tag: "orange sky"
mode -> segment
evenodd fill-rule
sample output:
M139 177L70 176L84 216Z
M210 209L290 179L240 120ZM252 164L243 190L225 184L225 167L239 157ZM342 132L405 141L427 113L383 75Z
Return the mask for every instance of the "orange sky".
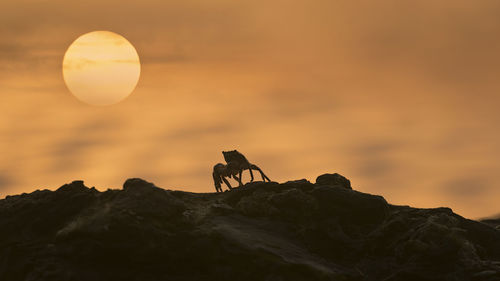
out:
M500 114L500 2L495 0L349 1L320 0L316 1L118 1L46 1L6 0L0 10L0 197L42 188L53 189L74 179L84 179L87 185L101 189L119 188L127 177L142 177L164 188L212 192L211 167L222 160L221 150L238 149L276 181L305 178L312 181L321 173L338 172L351 179L355 189L382 195L392 203L424 207L448 206L464 216L476 218L500 213L499 198ZM125 36L136 48L142 61L141 77L134 93L120 104L104 107L94 107L81 103L69 93L62 78L61 67L64 51L79 35L95 30L110 30Z

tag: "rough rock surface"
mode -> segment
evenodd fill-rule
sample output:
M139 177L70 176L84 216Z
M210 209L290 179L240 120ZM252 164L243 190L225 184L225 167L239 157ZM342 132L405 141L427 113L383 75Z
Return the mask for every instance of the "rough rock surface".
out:
M324 174L317 177L316 182L317 186L318 185L341 186L347 189L352 189L351 184L349 180L343 176L337 173L333 173L335 174Z
M490 218L481 220L481 222L485 223L494 227L499 230L500 230L500 216L498 216L494 218Z
M138 280L142 281L167 280L387 280L500 280L500 231L493 226L461 217L447 208L421 209L388 204L383 197L358 192L350 189L340 175L319 176L316 185L304 180L292 181L281 184L254 182L228 192L200 194L162 189L141 179L130 179L125 182L123 190L110 190L102 192L84 186L82 180L67 184L54 191L45 190L9 197L0 201L0 280L60 280Z

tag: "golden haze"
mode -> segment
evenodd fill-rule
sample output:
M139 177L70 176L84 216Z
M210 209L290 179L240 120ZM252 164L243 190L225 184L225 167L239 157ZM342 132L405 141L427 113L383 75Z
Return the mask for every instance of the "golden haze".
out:
M436 1L329 1L192 1L87 1L83 2L6 0L0 12L0 156L0 196L32 191L39 188L55 188L74 179L82 179L100 189L119 188L127 177L142 177L164 188L198 191L213 191L210 174L213 164L222 161L221 150L236 148L261 167L275 181L306 178L312 181L321 173L338 172L349 178L357 190L384 195L391 203L425 207L450 206L454 211L469 217L481 217L498 213L500 139L499 125L500 82L500 2L491 0L479 1L452 0ZM108 107L92 107L77 101L68 91L61 76L61 63L65 50L76 37L92 30L111 30L132 41L141 57L141 78L134 93L122 102Z

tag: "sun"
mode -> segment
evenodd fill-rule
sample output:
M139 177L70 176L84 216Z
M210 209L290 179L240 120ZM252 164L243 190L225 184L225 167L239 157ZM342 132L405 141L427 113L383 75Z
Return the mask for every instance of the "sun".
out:
M69 47L64 55L63 64L63 78L68 88L75 97L84 102L91 105L110 105L120 102L132 93L138 82L141 68L138 53L132 44L122 36L116 33L108 31L95 31L81 35Z

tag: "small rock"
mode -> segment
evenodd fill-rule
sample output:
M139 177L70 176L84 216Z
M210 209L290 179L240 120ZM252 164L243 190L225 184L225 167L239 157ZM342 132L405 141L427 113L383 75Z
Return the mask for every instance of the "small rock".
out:
M138 178L130 178L125 181L123 185L123 190L127 191L128 190L142 190L156 188L154 184L146 181L142 179Z
M351 184L349 180L343 176L337 173L333 173L335 174L324 174L317 177L316 182L317 186L318 185L341 186L347 189L351 189L352 190Z
M63 192L70 191L75 192L82 191L86 191L89 189L84 185L84 181L82 180L76 180L69 184L66 184L57 189L58 192Z

